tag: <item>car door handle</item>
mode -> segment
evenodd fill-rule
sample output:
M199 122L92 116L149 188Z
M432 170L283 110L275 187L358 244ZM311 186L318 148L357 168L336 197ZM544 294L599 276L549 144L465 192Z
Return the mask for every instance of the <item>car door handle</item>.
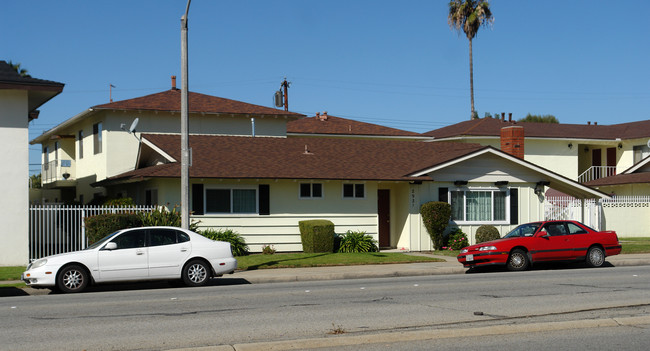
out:
M137 250L136 253L138 255L143 255L144 253L145 252L141 250Z
M186 252L189 250L186 248L181 248L180 252L181 251L182 252Z

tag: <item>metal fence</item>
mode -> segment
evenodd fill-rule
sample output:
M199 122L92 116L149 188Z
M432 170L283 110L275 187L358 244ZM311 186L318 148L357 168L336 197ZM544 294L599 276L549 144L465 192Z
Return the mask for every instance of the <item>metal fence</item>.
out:
M84 221L86 217L107 213L151 212L155 207L149 206L123 207L77 206L53 205L31 205L29 211L29 259L35 259L46 256L84 249L87 245Z
M582 200L567 196L559 196L557 197L547 197L545 201L545 220L578 220L591 227L598 230L603 230L605 221L608 214L607 208L629 207L633 207L637 204L645 204L650 203L650 196L615 196L610 199L584 199L584 218L582 218Z

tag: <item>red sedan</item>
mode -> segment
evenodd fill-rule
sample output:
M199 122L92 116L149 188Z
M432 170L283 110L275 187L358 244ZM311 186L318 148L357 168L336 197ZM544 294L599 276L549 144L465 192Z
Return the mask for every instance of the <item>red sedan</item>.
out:
M460 263L469 268L492 265L506 265L508 270L519 271L528 269L533 263L555 261L585 261L588 266L599 267L604 264L606 256L616 255L620 253L621 247L617 235L614 231L597 231L577 221L544 221L524 224L520 225L502 238L493 241L485 242L463 248L457 258Z

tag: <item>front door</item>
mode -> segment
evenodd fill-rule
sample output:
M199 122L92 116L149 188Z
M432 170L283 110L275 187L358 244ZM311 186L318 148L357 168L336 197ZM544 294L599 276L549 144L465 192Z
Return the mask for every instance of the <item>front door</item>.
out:
M378 205L379 237L379 247L383 248L387 248L391 246L390 239L390 190L386 189L378 189Z
M592 152L592 167L594 167L593 177L595 177L592 179L598 179L602 178L601 172L602 160L602 154L601 149L593 149Z
M607 152L606 157L607 155L607 160L606 160L608 168L607 169L606 175L607 177L611 176L616 175L616 168L615 170L616 162L616 148L607 148Z
M103 249L98 252L99 281L115 281L144 279L148 278L148 249L145 243L145 230L134 230L119 235L110 241L117 243L117 249L113 250L107 250Z

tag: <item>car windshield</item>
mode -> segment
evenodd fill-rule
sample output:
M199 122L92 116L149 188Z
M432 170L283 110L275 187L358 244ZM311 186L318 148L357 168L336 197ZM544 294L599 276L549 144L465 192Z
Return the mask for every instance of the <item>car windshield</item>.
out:
M537 230L540 226L541 225L540 221L535 223L529 223L520 225L511 231L506 235L505 234L504 238L520 237L532 236Z
M117 231L112 233L106 236L100 240L92 244L85 249L87 250L94 249L102 245L109 240L118 233L121 231L119 230Z

